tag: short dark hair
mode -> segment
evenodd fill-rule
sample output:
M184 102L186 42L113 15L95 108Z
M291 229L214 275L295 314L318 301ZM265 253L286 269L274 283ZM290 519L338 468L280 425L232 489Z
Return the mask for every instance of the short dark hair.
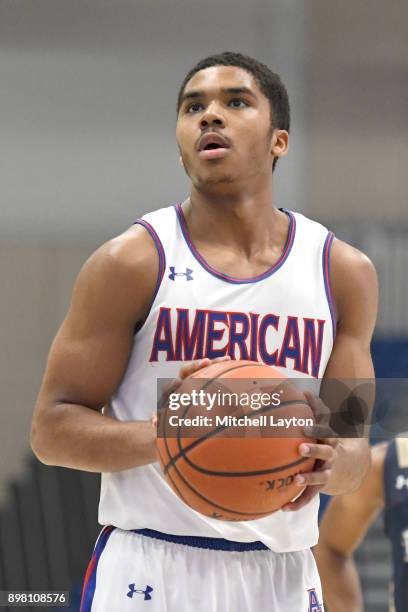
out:
M275 128L290 131L290 108L288 94L286 88L282 82L279 75L271 70L268 66L249 56L240 53L227 51L222 53L209 56L201 60L188 72L183 81L179 90L177 104L177 114L179 111L185 87L189 80L198 72L207 68L220 65L225 66L237 66L247 71L253 76L260 88L263 94L268 98L271 112L271 128ZM274 168L279 158L275 158L273 164Z

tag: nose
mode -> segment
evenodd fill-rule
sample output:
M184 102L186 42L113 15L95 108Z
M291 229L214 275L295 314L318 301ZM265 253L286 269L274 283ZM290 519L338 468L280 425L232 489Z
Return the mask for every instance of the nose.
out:
M200 122L201 127L205 128L211 125L215 125L219 127L225 127L225 120L223 115L220 111L218 106L213 103L207 106L206 110L202 116Z

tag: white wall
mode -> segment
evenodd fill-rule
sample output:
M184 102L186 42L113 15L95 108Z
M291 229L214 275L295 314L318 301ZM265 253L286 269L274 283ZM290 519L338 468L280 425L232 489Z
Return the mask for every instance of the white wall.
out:
M297 0L288 3L238 0L232 4L226 0L210 3L156 0L65 2L61 0L17 0L0 4L0 81L2 85L0 123L1 237L34 237L44 240L82 238L102 239L121 230L142 212L184 199L188 193L188 182L179 164L174 132L176 116L175 108L178 88L186 73L196 61L209 54L230 49L255 55L282 73L294 94L292 103L299 129L293 139L291 160L279 173L282 184L280 205L289 206L299 198L304 159L302 148L306 126L302 118L307 98L303 74L305 33L303 3Z
M312 214L328 219L369 219L381 224L385 221L408 219L408 149L406 145L408 136L407 108L408 104L408 2L385 3L381 0L357 0L351 3L336 3L317 0L313 2L313 18L310 32L312 41L310 82L311 134L310 152L311 156L310 207Z

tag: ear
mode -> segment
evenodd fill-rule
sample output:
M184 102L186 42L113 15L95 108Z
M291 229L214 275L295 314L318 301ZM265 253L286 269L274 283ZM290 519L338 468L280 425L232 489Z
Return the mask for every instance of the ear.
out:
M289 135L286 130L274 129L272 134L271 147L271 155L274 157L283 157L287 155L289 147Z

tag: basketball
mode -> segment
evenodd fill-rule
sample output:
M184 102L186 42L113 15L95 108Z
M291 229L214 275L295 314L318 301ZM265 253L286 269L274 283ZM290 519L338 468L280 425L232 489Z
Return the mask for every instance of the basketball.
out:
M191 397L201 391L219 402L212 408L185 402L177 412L168 402L160 409L157 442L158 455L165 478L179 498L196 511L213 518L225 521L242 521L259 519L277 511L300 494L302 489L293 482L296 475L313 469L314 460L300 455L298 449L300 443L315 441L304 436L303 425L313 422L313 413L302 392L275 368L251 361L230 361L213 364L196 372L185 380L177 390L177 397ZM221 405L220 397L258 398L262 395L272 400L255 409L251 405L235 401L233 405ZM289 424L282 435L278 423Z

